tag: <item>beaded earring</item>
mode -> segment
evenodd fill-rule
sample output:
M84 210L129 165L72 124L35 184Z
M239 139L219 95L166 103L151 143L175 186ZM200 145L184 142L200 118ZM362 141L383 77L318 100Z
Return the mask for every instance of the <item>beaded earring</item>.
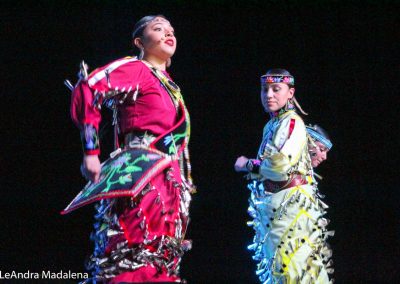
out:
M295 105L294 107L293 101L292 99L288 99L286 103L285 108L286 111L293 110L295 109Z

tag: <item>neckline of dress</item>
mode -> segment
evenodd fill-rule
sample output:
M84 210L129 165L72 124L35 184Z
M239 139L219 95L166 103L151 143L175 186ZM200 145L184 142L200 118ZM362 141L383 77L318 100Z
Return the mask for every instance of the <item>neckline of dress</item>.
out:
M157 68L149 62L143 59L140 59L141 62L150 68L163 73L166 73L166 70L161 70Z
M289 109L291 110L286 110L282 108L281 110L275 112L271 112L269 113L272 119L273 118L280 118L285 115L292 112L295 112L295 110Z

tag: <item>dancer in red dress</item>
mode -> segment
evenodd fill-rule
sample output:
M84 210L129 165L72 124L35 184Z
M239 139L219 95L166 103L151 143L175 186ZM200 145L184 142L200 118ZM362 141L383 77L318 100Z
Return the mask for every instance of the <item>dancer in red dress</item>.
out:
M163 16L145 16L134 26L133 43L141 51L138 57L128 57L117 60L87 75L86 66L82 63L79 82L73 89L71 108L72 119L81 131L84 154L81 170L83 174L90 182L62 213L67 213L83 205L100 200L96 206L95 229L91 236L95 244L95 249L87 264L88 269L93 271L93 281L111 283L179 283L183 282L179 276L180 261L184 251L190 249L191 243L184 239L189 219L188 212L191 194L194 190L190 174L190 164L187 146L189 141L190 127L189 116L179 89L166 71L177 44L173 28L168 20ZM100 148L98 133L101 117L100 108L101 104L113 108L117 150L106 163L100 164L99 158Z

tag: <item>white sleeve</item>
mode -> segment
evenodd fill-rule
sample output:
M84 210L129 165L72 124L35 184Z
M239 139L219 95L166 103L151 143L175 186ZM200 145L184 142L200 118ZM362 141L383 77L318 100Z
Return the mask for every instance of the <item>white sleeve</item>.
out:
M306 144L306 131L304 123L300 117L296 115L297 116L289 116L283 119L277 127L274 134L271 145L267 145L267 153L269 153L262 162L260 168L260 173L264 178L276 181L282 181L287 180L288 176L287 175L292 167L297 164L300 158Z

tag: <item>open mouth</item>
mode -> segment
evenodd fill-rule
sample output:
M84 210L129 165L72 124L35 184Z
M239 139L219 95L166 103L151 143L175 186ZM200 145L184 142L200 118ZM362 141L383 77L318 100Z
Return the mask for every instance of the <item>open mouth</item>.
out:
M165 43L166 44L170 46L174 46L174 41L172 40L166 40Z

